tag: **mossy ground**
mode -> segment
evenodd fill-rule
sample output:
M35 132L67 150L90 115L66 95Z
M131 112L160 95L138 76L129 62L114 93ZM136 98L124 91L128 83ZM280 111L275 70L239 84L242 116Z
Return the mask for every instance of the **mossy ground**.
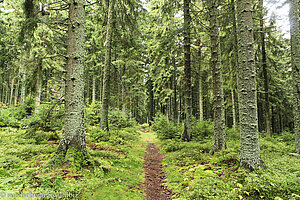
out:
M261 199L300 199L300 169L299 171L300 162L299 157L293 154L293 145L281 141L280 137L276 138L260 138L260 145L262 158L267 168L252 172L239 167L239 146L238 133L232 131L227 139L227 150L217 154L211 155L210 151L213 141L212 137L203 138L203 141L194 141L187 143L175 139L171 140L163 140L160 142L162 147L162 152L166 154L163 164L165 167L164 169L167 175L167 181L166 186L174 192L173 199L179 200L200 199Z
M115 139L111 141L103 141L95 142L87 139L88 153L90 157L89 164L85 166L83 163L74 162L75 155L67 155L65 159L60 166L53 166L51 162L56 150L58 141L51 141L38 143L33 139L29 139L24 135L25 131L9 128L3 128L0 132L0 152L1 156L0 161L0 191L5 192L6 196L9 194L59 194L75 194L82 199L121 199L144 199L144 190L143 186L144 178L143 157L145 153L146 144L145 139L142 139L139 132L133 129L129 130L134 133L132 138L132 133L124 132L115 133L110 136ZM38 199L64 199L64 197L51 197L41 197ZM126 134L130 135L126 141ZM7 199L19 199L11 197ZM73 199L79 199L74 197Z
M143 158L145 154L147 144L149 140L157 144L165 155L163 162L163 169L166 173L166 186L173 191L173 199L275 199L300 199L300 172L299 168L300 162L299 156L293 152L292 134L286 133L274 138L260 138L260 145L262 158L268 168L250 172L238 167L239 157L239 134L231 130L227 129L227 150L213 155L209 154L213 143L213 138L209 135L191 142L183 142L178 139L158 140L156 134L150 130L146 125L113 131L110 136L104 137L102 132L97 135L96 128L90 127L87 132L87 148L90 158L86 165L74 162L74 156L68 155L59 167L51 165L52 158L56 151L58 141L38 141L25 135L25 131L14 128L2 128L0 132L0 191L9 194L70 194L77 195L82 199L145 199L144 190L144 173ZM40 197L39 199L65 199L57 197ZM9 198L4 199L19 199L19 197ZM91 134L95 134L93 138Z

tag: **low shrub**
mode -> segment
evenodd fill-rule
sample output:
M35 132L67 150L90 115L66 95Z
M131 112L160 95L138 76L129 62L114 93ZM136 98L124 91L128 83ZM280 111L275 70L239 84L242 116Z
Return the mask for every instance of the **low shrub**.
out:
M183 124L179 125L176 123L172 121L168 121L166 116L162 114L157 114L154 118L153 123L152 121L153 126L152 127L153 129L156 133L159 139L170 139L177 138L177 139L181 138L181 137L183 130Z
M128 127L132 127L137 126L137 122L128 114L124 115L121 110L113 110L109 112L109 127L113 129L119 129Z
M85 108L85 125L88 126L93 126L100 125L101 113L101 106L102 106L100 102L96 102L91 104Z
M63 105L55 105L43 104L39 106L39 112L35 113L31 116L27 118L22 120L21 127L27 130L25 134L27 138L35 138L37 143L44 141L55 140L59 139L59 135L63 128L63 119L64 109Z
M194 118L192 128L192 140L199 141L203 139L204 137L208 137L213 136L214 132L214 123L211 121L203 121L195 120Z
M94 142L109 141L109 137L110 137L108 132L104 131L100 126L92 126L87 129L87 136L92 140L90 141Z
M137 125L137 122L128 114L124 115L121 110L109 110L108 115L109 124L109 128L116 129L124 128L129 127L133 127ZM90 126L99 126L101 121L101 107L102 107L101 103L98 102L94 103L85 108L85 123L87 127Z

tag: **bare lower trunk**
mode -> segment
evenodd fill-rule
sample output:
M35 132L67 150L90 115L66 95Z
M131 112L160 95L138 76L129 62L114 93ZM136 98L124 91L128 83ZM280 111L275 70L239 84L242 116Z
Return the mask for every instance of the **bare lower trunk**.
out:
M109 130L108 123L108 111L109 107L110 91L110 77L111 57L111 47L112 25L112 21L114 5L114 0L110 0L109 3L109 7L107 25L106 35L105 48L106 49L105 54L105 61L103 77L103 85L102 100L101 119L101 128L108 131Z
M262 65L264 80L265 103L266 123L266 128L267 134L265 134L269 137L271 136L270 125L270 121L271 121L270 117L271 117L270 113L269 98L269 90L268 92L269 85L268 80L267 61L266 55L265 38L264 28L263 15L263 0L260 0L259 4L260 6L260 26L261 46L262 60Z
M126 116L126 112L125 97L125 83L122 83L122 110L123 116Z
M92 103L95 103L96 95L96 79L94 74L93 73L92 87Z
M169 124L169 114L168 103L168 99L166 102L166 115L167 121Z
M213 71L213 82L214 104L214 145L212 151L215 152L221 151L226 148L225 125L224 99L223 90L222 69L221 64L219 61L220 58L218 49L218 42L219 44L218 37L219 33L217 23L217 9L218 5L216 0L209 1L210 9L210 21L211 53L211 64Z
M191 87L191 74L190 53L190 25L191 21L190 12L190 0L184 0L184 56L184 60L185 84L184 83L185 91L184 93L185 97L185 122L184 131L182 135L182 139L186 141L190 141L192 136L192 108Z
M291 0L290 18L291 24L291 29L290 34L291 32L292 61L293 72L294 90L294 121L295 143L295 152L299 154L300 154L300 0Z
M13 99L14 85L15 77L13 77L11 85L11 91L10 96L10 100L9 104L12 105L13 103Z
M239 0L237 1L239 36L239 50L238 85L239 104L240 122L240 141L241 145L240 154L240 165L251 170L253 170L263 166L263 163L260 154L258 131L257 106L256 79L255 55L253 33L252 13L253 11L252 2L247 0Z
M38 113L39 111L39 107L41 103L42 86L42 73L41 75L42 71L42 62L41 60L38 66L37 71L36 87L36 91L35 106L35 113Z
M18 79L15 93L14 101L14 105L17 105L18 101L19 89L20 80Z
M233 119L233 129L236 130L236 113L235 98L235 94L233 88L231 91L232 105L232 111L233 117L232 115Z
M86 158L87 155L85 139L84 120L84 59L85 45L84 47L85 40L84 35L85 27L84 29L85 19L85 10L84 8L85 4L85 0L70 0L69 15L68 37L67 60L66 70L65 101L65 115L64 122L63 133L58 146L57 154L64 157L69 149L75 149L76 152L81 153L81 155L76 157Z

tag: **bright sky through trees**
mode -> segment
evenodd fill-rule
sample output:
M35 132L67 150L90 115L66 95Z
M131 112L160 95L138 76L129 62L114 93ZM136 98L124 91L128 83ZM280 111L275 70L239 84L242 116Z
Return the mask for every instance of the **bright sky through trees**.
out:
M289 21L289 3L286 3L286 0L278 0L274 2L274 0L267 0L269 1L264 1L264 6L267 10L268 12L267 16L269 19L274 12L276 16L277 25L281 32L282 31L284 33L284 37L288 38L290 37L289 32L290 28Z

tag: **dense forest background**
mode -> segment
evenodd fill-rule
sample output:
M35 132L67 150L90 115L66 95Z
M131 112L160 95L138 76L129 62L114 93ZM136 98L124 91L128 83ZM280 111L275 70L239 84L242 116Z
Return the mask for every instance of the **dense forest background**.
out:
M52 147L45 152L53 156L45 158L54 163L66 163L73 148L80 153L79 157L74 156L75 167L86 165L99 166L104 174L109 172L114 164L104 161L91 161L91 149L100 150L91 143L104 142L115 145L129 145L126 141L137 141L136 125L142 124L144 133L153 129L157 135L165 152L187 151L191 152L195 149L210 156L221 156L225 152L237 153L226 158L231 159L231 165L238 165L251 171L268 167L269 158L262 158L266 152L276 152L280 155L291 156L294 168L299 163L300 141L300 122L299 23L299 0L283 1L281 5L290 4L291 40L278 30L275 12L268 19L263 0L205 0L201 1L155 0L148 1L126 0L85 1L81 0L23 0L1 0L0 8L0 124L3 140L11 134L24 139L25 143L38 145L50 142ZM274 193L272 198L279 197L299 198L297 183L297 171L293 168L290 182L291 186ZM239 185L233 184L240 191L239 195L256 198L267 195L272 187L251 192L255 185L253 181L247 189ZM186 185L176 186L169 184L175 194L184 194ZM8 164L9 156L1 161L2 169L11 169L15 164ZM171 166L167 169L173 171L171 160L177 157L172 154L165 160ZM279 183L287 172L276 179ZM185 166L192 164L179 159ZM208 194L201 193L205 200ZM111 154L120 152L108 150ZM212 178L207 174L203 175L207 178ZM195 199L200 197L193 193ZM263 141L259 147L259 139Z

